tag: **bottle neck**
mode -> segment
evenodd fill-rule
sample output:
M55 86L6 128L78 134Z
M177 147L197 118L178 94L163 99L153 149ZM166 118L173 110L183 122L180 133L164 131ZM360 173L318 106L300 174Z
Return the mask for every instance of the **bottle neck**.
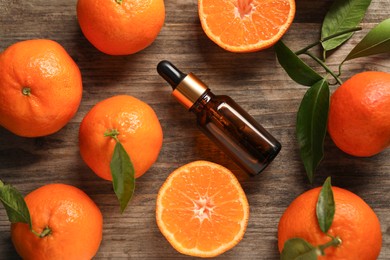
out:
M207 89L202 95L193 105L189 110L192 112L197 113L201 112L203 110L207 107L210 102L215 96L210 90L211 89Z
M208 90L208 87L194 75L190 73L178 84L172 93L172 94L181 104L189 110Z

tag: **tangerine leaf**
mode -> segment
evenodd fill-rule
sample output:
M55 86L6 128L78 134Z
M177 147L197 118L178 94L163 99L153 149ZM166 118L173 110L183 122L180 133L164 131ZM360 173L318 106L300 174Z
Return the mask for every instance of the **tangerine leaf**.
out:
M290 77L293 80L299 84L307 86L311 86L323 78L303 61L292 51L281 41L279 41L274 45L274 49L276 53L278 61Z
M317 260L318 258L319 253L318 248L315 247L305 240L301 238L291 238L285 242L280 258L282 260Z
M114 150L112 158L110 163L110 167L112 176L113 184L114 191L120 203L121 212L123 213L134 192L135 188L135 173L133 165L128 154L121 143L117 140Z
M301 102L297 115L296 131L300 152L300 156L303 162L309 181L312 183L315 171L323 157L324 151L324 141L326 133L329 104L329 86L326 80L322 79L313 85L305 94Z
M331 185L331 179L329 176L325 181L320 192L317 203L316 208L316 212L318 223L322 232L327 233L332 224L335 212L335 203L333 195L333 193Z
M347 56L344 61L367 56L383 53L390 53L390 17L380 23L368 32L368 33L351 51Z
M29 225L30 230L32 230L32 224L30 214L27 206L23 196L17 189L10 185L6 185L0 180L0 199L6 211L8 218L11 223L15 223L20 222L25 223Z
M353 28L357 27L363 18L365 14L367 9L371 2L371 0L336 0L332 5L325 16L322 26L321 35L321 40L331 35ZM344 34L321 43L325 51L329 51L338 47L351 38L354 32Z

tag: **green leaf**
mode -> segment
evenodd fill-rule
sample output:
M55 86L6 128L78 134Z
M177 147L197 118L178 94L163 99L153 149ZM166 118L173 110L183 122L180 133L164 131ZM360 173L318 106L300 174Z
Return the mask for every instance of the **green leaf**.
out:
M344 61L350 60L355 58L368 56L383 53L390 53L390 17L380 23L371 30L352 50L345 59Z
M322 79L322 77L304 62L292 51L281 41L279 41L274 45L274 49L276 53L278 61L290 77L293 80L301 85L310 86Z
M367 9L371 2L371 0L335 0L325 16L322 26L321 39L323 39L329 36L345 30L353 28L357 26L363 18L365 14ZM331 50L341 45L350 38L353 34L353 32L341 35L332 39L322 42L322 45L325 51Z
M325 233L327 233L332 224L335 212L335 203L333 195L333 193L331 185L331 179L329 176L324 183L320 192L317 203L316 208L316 213L318 222L321 230Z
M123 213L134 192L135 188L135 177L134 168L129 156L124 148L121 143L117 140L114 150L112 158L110 165L111 172L113 180L113 185L114 191L120 203L121 212Z
M6 185L0 180L0 200L6 210L8 218L10 222L15 223L20 222L28 224L32 231L32 226L30 214L28 208L26 204L23 196L20 192L10 185Z
M314 260L318 259L319 252L317 248L312 245L305 240L300 238L293 238L286 241L280 257L281 260Z
M310 182L312 183L315 170L319 164L323 157L323 153L324 140L326 133L329 104L329 86L326 80L322 79L313 85L305 94L301 102L297 115L297 121L296 128L298 143L300 150L300 155Z

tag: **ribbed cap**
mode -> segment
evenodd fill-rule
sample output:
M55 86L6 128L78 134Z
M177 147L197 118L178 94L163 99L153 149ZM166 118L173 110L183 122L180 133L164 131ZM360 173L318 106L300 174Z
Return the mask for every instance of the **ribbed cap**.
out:
M207 91L208 87L199 79L193 74L189 73L179 84L172 93L172 97L173 95L182 105L188 109L190 109L197 100Z

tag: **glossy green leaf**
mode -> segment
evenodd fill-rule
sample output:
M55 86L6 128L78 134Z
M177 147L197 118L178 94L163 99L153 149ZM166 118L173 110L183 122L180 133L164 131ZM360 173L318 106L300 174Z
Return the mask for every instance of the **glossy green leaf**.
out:
M371 2L371 0L335 0L325 16L322 26L321 39L323 39L329 36L345 30L353 28L359 25L365 14L367 9ZM341 35L332 39L322 42L322 45L325 51L329 51L341 45L350 38L353 34L353 32Z
M30 229L32 229L31 217L23 196L20 192L10 185L6 185L0 180L0 200L5 208L9 221L13 223L21 222L29 225Z
M292 51L281 41L279 41L274 45L274 49L276 53L278 61L290 77L293 80L301 85L310 86L322 79L322 77L304 62Z
M300 155L310 182L312 183L315 171L323 157L324 151L323 153L324 139L326 134L329 105L329 86L326 80L322 79L313 85L305 94L301 102L297 115L297 121L296 128L298 143L300 150Z
M327 233L332 224L335 212L335 203L333 195L333 193L331 185L331 179L329 176L324 183L320 192L317 203L316 208L316 212L318 223L320 227L321 230L325 233Z
M318 259L319 250L305 240L300 238L293 238L286 241L280 257L281 260L314 260Z
M124 148L121 143L117 140L114 150L112 158L110 165L111 172L113 180L113 185L114 191L120 203L121 212L123 213L134 192L135 188L135 175L134 168L129 156Z
M390 18L383 21L373 28L350 52L345 59L345 61L357 58L383 53L390 53Z

